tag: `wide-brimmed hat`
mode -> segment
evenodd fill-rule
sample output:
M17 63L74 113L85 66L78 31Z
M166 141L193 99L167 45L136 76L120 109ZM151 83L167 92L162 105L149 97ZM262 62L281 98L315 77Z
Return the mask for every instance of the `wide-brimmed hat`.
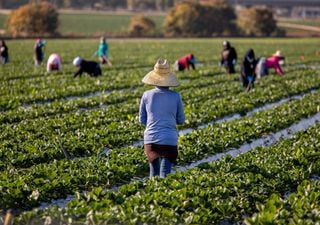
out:
M171 72L169 62L165 59L158 59L154 67L154 70L150 71L142 80L143 83L150 85L164 87L176 86L180 85L175 75Z
M281 58L282 55L280 50L278 50L272 55L276 56L280 56Z

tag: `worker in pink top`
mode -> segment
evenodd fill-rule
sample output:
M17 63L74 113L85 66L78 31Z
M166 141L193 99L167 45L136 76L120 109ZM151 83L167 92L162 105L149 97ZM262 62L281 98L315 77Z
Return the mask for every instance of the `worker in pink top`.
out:
M268 69L273 68L275 69L275 72L281 76L285 75L280 65L283 60L286 58L280 54L282 53L278 50L277 52L270 57L265 60L266 66Z
M50 55L47 62L47 72L50 72L56 70L56 71L60 71L62 67L61 57L58 54L54 53Z

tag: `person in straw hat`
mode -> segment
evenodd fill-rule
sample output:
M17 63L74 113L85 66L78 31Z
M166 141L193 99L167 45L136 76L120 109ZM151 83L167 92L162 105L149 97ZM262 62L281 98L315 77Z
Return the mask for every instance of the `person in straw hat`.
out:
M177 145L178 141L178 134L176 126L178 124L182 124L185 122L185 118L183 104L180 94L177 91L169 90L169 87L178 86L179 84L175 75L171 72L169 62L165 59L158 59L153 70L148 73L142 80L144 84L155 86L155 88L144 92L140 102L139 115L139 119L140 123L146 126L144 133L144 149L150 165L150 177L159 176L163 178L167 176L171 171L172 164L176 164L178 153L178 149Z
M281 51L278 50L277 52L270 57L266 59L266 62L265 62L267 69L274 68L276 73L283 77L284 73L280 65L286 57L282 56Z

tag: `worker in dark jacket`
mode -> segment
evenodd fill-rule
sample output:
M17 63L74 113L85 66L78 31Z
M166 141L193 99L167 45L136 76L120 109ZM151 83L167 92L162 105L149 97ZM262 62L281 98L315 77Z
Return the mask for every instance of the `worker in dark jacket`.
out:
M221 53L221 58L220 65L225 67L226 72L229 74L234 74L235 72L235 67L237 60L237 54L235 48L231 46L230 42L228 41L224 41L223 44L223 49Z
M40 64L43 62L44 58L44 48L46 44L47 43L39 38L37 38L35 43L34 46L34 62L36 66L42 65Z
M184 56L180 58L175 62L174 66L176 71L184 71L186 69L190 69L191 66L194 71L195 69L195 65L196 61L195 56L191 53L189 54Z
M255 54L253 49L249 49L245 55L242 62L241 67L241 74L240 78L242 82L244 88L248 91L252 88L254 87L254 83L256 76L255 72L257 63L257 61L255 58Z
M74 65L79 68L78 69L74 74L74 77L81 76L83 72L85 72L92 76L96 77L101 75L102 74L100 66L97 62L91 61L87 61L79 57L76 57L73 61L73 65Z
M9 62L9 57L8 48L4 40L1 40L0 43L0 62L3 64L5 64Z

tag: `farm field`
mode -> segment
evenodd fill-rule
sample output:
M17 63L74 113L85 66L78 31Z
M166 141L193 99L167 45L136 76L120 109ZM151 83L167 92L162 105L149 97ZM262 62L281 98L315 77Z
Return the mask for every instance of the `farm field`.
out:
M320 20L318 19L303 19L299 20L295 19L281 19L280 21L286 22L288 23L297 24L311 26L320 27Z
M46 57L53 52L60 53L63 61L63 71L49 74L45 71L45 65L35 68L32 61L33 40L12 40L7 42L10 53L10 64L0 66L1 80L0 97L0 212L4 215L8 209L13 209L15 216L14 224L41 224L49 220L54 224L172 224L206 224L229 223L264 224L268 223L283 224L313 224L320 219L319 179L320 173L320 92L320 43L316 38L293 39L229 39L238 52L237 72L242 57L249 48L253 48L257 56L267 56L280 49L286 57L284 68L286 75L281 77L273 73L257 81L254 90L248 93L242 90L238 75L226 76L218 65L223 39L108 39L113 67L103 67L103 75L96 79L84 74L79 78L73 78L74 68L71 61L77 56L97 61L92 56L98 45L98 40L92 39L80 40L47 40ZM164 57L172 63L179 57L189 52L193 52L200 64L196 71L176 72L181 85L175 88L182 94L186 116L186 123L178 127L181 134L179 138L179 156L176 172L164 179L146 179L149 169L142 145L143 129L138 120L138 110L140 99L144 91L151 88L142 84L141 80L146 73L152 69L157 58ZM218 161L192 166L196 161L221 154ZM246 143L250 147L237 157L222 154L231 151L241 149ZM278 140L269 145L266 141L254 142L267 137ZM293 131L292 125L304 123L305 128ZM108 155L101 153L105 146L112 148ZM288 132L276 139L277 133L284 130ZM63 204L54 204L55 200ZM0 217L0 225L4 219Z
M59 28L59 33L65 36L99 36L104 34L119 35L127 35L129 26L130 20L133 15L129 13L125 14L117 14L103 13L99 14L85 13L75 13L69 12L67 13L60 13L59 18L60 25ZM164 18L164 15L145 15L154 21L156 25L156 32L160 33ZM0 29L5 29L5 22L8 16L4 14L0 14Z
M61 10L59 18L60 24L59 29L59 33L65 36L88 36L88 37L104 35L119 36L127 35L131 17L135 14L128 12L104 12L71 10ZM319 36L319 31L311 31L297 27L282 27L281 24L284 23L294 25L304 25L318 28L320 25L320 21L316 19L300 20L296 19L280 18L279 21L279 26L285 30L288 36ZM165 16L164 14L155 13L145 13L143 14L154 21L156 25L156 34L162 34L162 27ZM5 22L8 15L0 12L0 30L5 30Z

